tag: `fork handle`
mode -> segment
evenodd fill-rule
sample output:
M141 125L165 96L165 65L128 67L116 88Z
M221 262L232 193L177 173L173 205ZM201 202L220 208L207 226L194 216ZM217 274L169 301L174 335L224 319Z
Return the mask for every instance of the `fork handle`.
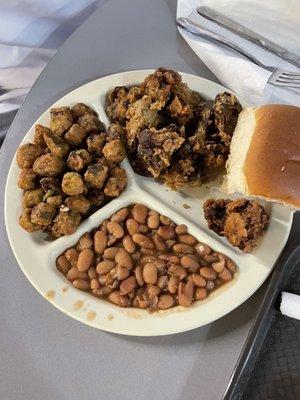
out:
M202 28L201 26L186 18L182 17L177 19L177 24L185 30L191 33L196 35L222 44L234 50L259 66L264 69L266 69L272 72L273 68L265 65L258 60L258 59L243 48L235 43L230 42L230 41L214 32L210 30Z

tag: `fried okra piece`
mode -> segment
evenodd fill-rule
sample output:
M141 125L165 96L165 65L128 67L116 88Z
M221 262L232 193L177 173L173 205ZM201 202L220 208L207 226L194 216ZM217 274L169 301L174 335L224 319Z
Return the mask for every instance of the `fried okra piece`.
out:
M237 199L237 200L229 202L226 208L226 217L224 227L224 235L233 246L236 246L245 252L251 251L254 246L256 246L258 238L264 234L264 231L269 220L268 215L263 207L258 202L246 199Z
M153 177L157 178L163 170L170 166L171 160L173 153L181 147L184 142L184 139L181 135L181 133L175 125L171 125L158 131L154 128L146 129L140 133L138 148L137 153L138 162L143 165L145 170L150 173Z
M207 221L208 227L219 235L224 235L224 226L226 218L226 207L230 200L228 199L209 199L203 204L204 216Z
M31 167L37 158L41 156L44 152L44 151L39 145L32 143L28 143L23 145L22 145L18 148L16 157L17 161L17 163L20 169L29 168Z
M97 116L90 114L85 114L78 118L77 123L83 127L87 134L96 132L100 132L105 130L105 125L101 122Z
M51 153L48 153L43 155L35 160L33 167L34 172L42 176L53 177L54 177L62 173L65 168L65 164L63 160L59 157Z
M67 141L64 139L58 136L54 135L50 132L45 132L44 135L44 140L51 153L57 156L57 157L64 158L70 151L70 147Z
M77 119L85 114L89 114L97 116L97 113L90 107L83 103L76 103L71 109L74 119L77 120Z
M70 209L74 211L78 212L82 214L86 214L89 210L91 205L91 203L88 199L81 195L77 196L67 197L65 200L65 205Z
M23 190L30 190L35 188L36 186L37 175L33 170L32 168L24 168L26 169L21 169L18 181L18 187Z
M229 147L230 145L232 135L236 125L239 114L243 108L237 99L233 94L227 92L223 92L218 94L215 99L213 105L215 125L217 129L222 142L225 146Z
M41 229L41 226L36 224L31 221L31 208L24 208L22 214L19 218L19 223L22 228L28 232L32 233Z
M106 165L100 164L92 164L88 166L87 170L84 175L84 178L87 183L92 187L97 188L99 189L103 187L105 181L108 175L108 168Z
M47 197L52 196L60 195L61 193L61 187L60 180L56 178L47 177L45 178L40 179L40 184Z
M119 138L117 138L105 144L104 148L103 146L102 152L106 159L111 162L116 163L120 163L125 157L125 150L123 144Z
M39 189L28 190L25 192L23 197L22 202L24 208L30 208L35 206L41 202L42 202L44 194L44 192L42 188L37 188Z
M92 158L91 154L86 150L84 149L81 149L77 150L71 151L68 157L67 161L67 165L70 169L74 171L79 172L92 162Z
M55 196L50 196L46 198L46 203L54 207L59 208L63 203L63 199L62 195L53 195Z
M34 142L38 145L44 148L45 146L46 148L46 144L44 140L44 134L47 133L52 133L50 129L49 128L39 124L36 124L35 127Z
M87 148L90 153L93 153L100 156L102 155L102 150L106 140L106 133L103 132L99 134L93 134L89 136L88 137L86 142L87 144Z
M33 208L31 212L31 222L35 224L44 226L46 225L50 225L56 213L56 208L44 202L41 202Z
M83 180L79 173L73 172L68 172L64 174L62 181L62 189L64 193L70 196L76 196L82 194L85 189L84 181Z
M73 123L73 115L69 107L61 107L59 108L54 108L50 110L50 118L51 116L50 124L50 128L54 134L58 136L62 136L64 133L70 129Z
M116 139L123 139L124 135L124 130L122 126L118 123L113 123L108 127L107 136L107 140L108 142L113 140Z
M120 167L115 167L109 172L109 176L107 180L105 185L104 190L105 195L112 197L116 197L119 196L126 186L127 182L127 177L126 173L124 169Z
M88 200L89 200L91 204L97 207L102 207L106 202L107 198L102 189L90 188L88 191L86 196Z
M73 211L67 211L63 209L59 213L55 218L51 229L51 233L54 238L57 238L63 235L70 235L76 232L77 229L80 223L81 217L79 212Z
M65 138L72 146L76 146L77 147L81 146L86 136L86 132L84 128L81 125L77 124L73 124L70 129L66 132L65 137Z

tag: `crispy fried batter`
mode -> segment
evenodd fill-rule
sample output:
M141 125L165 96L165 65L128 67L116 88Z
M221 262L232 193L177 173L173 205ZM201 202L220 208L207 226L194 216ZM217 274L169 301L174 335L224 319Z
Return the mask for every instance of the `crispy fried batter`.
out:
M220 235L225 236L232 245L239 248L245 252L249 252L257 243L258 238L263 235L269 219L268 215L263 207L256 201L243 198L232 201L225 199L218 200L210 199L205 202L203 207L205 217L208 223L208 227Z

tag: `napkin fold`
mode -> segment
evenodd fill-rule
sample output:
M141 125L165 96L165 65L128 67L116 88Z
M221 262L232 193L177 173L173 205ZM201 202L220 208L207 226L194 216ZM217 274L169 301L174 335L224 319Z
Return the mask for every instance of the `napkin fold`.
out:
M288 2L293 4L293 8L288 7L286 0L274 0L265 4L258 0L220 0L216 2L212 0L178 0L177 7L177 18L185 17L200 25L217 33L246 49L264 64L273 67L300 72L298 68L273 54L206 19L198 14L196 10L200 6L205 5L216 10L229 17L238 21L249 28L266 37L292 52L300 54L299 38L300 34L300 2L291 0ZM300 90L285 89L266 83L272 72L262 68L225 46L218 45L210 41L192 34L179 27L179 31L183 37L194 51L223 84L242 98L250 105L257 105L265 103L283 103L300 105Z
M281 295L281 299L280 310L283 315L300 320L300 295L298 295L286 292L282 292Z

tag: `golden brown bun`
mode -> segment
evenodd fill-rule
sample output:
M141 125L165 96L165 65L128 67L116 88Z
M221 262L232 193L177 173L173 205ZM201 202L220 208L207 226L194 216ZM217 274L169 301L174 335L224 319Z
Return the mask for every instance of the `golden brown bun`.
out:
M230 150L230 154L227 164L227 188L230 193L235 192L262 197L269 200L285 204L300 209L300 107L274 104L244 110L240 115L233 137Z

